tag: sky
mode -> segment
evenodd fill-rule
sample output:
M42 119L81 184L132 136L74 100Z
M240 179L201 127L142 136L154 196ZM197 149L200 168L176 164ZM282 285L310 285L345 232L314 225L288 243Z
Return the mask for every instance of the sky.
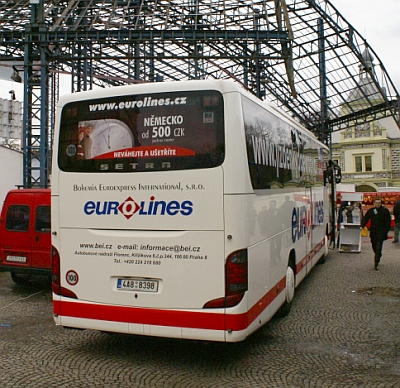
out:
M357 30L359 34L366 38L368 43L377 55L379 59L383 64L398 92L400 91L400 0L329 0L342 16ZM16 97L19 101L23 99L23 89L21 84L0 80L0 97L8 99L10 98L9 90L16 90ZM65 85L67 93L69 90L69 85Z
M330 2L347 21L350 24L355 28L360 35L366 38L367 42L377 55L390 77L398 92L400 92L400 0L329 0Z

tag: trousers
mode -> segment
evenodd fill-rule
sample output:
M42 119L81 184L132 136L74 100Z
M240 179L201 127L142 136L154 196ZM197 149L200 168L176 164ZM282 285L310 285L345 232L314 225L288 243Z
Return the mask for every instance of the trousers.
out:
M378 265L380 261L380 259L382 255L382 252L383 242L386 241L379 238L371 238L371 242L373 251L375 255L374 257L375 263L375 265Z
M398 243L399 239L400 225L400 221L395 221L394 228L394 241L397 241Z

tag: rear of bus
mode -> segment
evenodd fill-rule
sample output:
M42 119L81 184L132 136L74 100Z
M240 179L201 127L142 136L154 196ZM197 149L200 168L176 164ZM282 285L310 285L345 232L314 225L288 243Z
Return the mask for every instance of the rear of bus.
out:
M247 251L242 222L226 225L224 192L234 196L250 190L239 92L233 83L221 81L191 81L187 82L146 84L80 93L60 99L54 145L52 181L53 307L56 324L68 327L167 337L224 341L237 341L246 338ZM239 205L234 211L239 217L247 211Z

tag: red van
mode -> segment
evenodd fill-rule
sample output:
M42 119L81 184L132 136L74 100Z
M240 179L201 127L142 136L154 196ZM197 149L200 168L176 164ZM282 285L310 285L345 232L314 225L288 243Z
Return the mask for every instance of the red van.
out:
M18 284L25 284L32 278L36 276L51 276L51 257L50 212L50 189L16 189L8 192L3 205L0 218L0 271L10 271L13 281Z

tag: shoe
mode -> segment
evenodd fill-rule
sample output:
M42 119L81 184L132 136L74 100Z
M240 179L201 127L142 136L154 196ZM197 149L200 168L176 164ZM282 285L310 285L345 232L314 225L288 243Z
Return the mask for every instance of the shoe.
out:
M376 272L377 271L379 270L377 264L375 267Z
M398 243L400 241L397 240L393 240L392 243Z

